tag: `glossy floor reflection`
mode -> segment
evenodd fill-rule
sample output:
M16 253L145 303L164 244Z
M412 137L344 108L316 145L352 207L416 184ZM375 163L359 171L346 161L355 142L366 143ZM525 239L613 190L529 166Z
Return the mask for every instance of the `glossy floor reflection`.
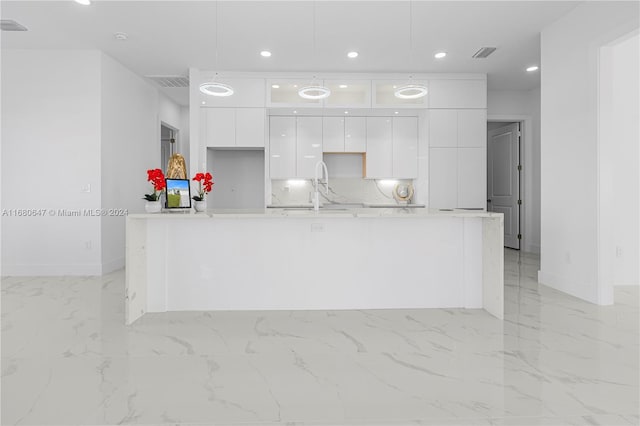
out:
M418 425L638 425L639 287L616 288L616 305L601 308L537 284L538 257L507 250L505 254L506 316L504 323L479 310L447 309L415 310L260 312L177 313L148 314L132 326L124 327L124 272L93 278L5 278L2 282L2 425Z

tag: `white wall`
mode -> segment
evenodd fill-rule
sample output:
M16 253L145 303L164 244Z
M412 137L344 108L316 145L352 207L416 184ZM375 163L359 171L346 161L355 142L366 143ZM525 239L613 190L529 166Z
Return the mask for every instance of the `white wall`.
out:
M523 167L521 187L523 204L521 215L522 249L527 252L540 253L540 247L540 142L540 88L527 91L518 91L514 90L502 91L488 91L487 101L488 105L487 115L489 120L511 121L512 122L525 120L523 128L524 138L521 148L521 156Z
M44 209L45 215L36 217L2 217L2 262L4 275L38 275L99 274L101 270L100 217L63 217L58 214L58 209L75 210L100 208L100 53L96 51L16 50L2 50L2 193L4 209ZM89 185L92 192L82 192L81 188Z
M143 212L144 202L141 198L146 193L151 192L151 184L147 182L146 169L165 167L160 165L160 119L176 128L180 126L180 108L164 97L160 96L158 91L147 82L127 69L107 55L101 54L101 87L102 91L101 104L102 108L101 127L102 208L107 210L116 208L127 209L130 214ZM104 273L123 267L125 251L125 216L106 216L102 218L101 226L102 234L102 260Z
M640 212L638 208L640 186L639 177L638 142L640 138L639 86L638 82L640 73L638 64L640 47L637 34L633 37L626 37L602 48L600 52L600 82L599 91L600 99L599 184L600 188L599 231L600 281L617 285L638 285L639 277L640 254L638 250Z
M184 106L180 108L181 119L181 123L179 135L177 143L176 151L184 156L186 162L187 170L188 174L190 170L189 160L190 138L190 108Z
M2 194L4 209L44 209L45 217L2 217L2 254L3 274L8 275L98 275L124 266L125 216L110 215L110 209L124 209L131 213L143 212L143 194L149 192L150 185L146 180L146 169L160 167L160 108L168 123L180 128L182 119L181 109L166 99L161 105L158 90L109 57L97 51L2 50L2 107L4 111L2 133ZM108 215L88 215L84 210L101 210ZM59 210L77 212L78 216L62 216Z
M599 293L598 280L598 56L600 47L638 27L639 5L635 2L584 2L541 32L541 170L541 268L538 279L542 283L595 303L609 303L604 294Z
M614 132L613 139L604 143L614 142L616 146L615 184L617 216L620 220L615 220L615 245L618 250L614 262L613 285L640 285L640 262L639 239L640 211L639 207L640 177L639 171L640 121L639 99L640 95L640 68L639 64L640 36L637 34L612 47L613 71L613 102Z

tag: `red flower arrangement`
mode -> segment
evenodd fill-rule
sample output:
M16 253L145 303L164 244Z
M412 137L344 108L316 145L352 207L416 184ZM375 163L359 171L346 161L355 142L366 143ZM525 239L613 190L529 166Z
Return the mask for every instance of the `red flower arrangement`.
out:
M198 195L192 197L193 200L198 201L203 201L206 194L210 192L214 183L212 180L212 175L208 172L206 173L197 173L193 179L199 183Z
M148 177L148 181L152 182L154 190L153 194L145 194L144 198L148 201L159 201L162 194L166 187L165 177L161 169L151 169L147 171Z

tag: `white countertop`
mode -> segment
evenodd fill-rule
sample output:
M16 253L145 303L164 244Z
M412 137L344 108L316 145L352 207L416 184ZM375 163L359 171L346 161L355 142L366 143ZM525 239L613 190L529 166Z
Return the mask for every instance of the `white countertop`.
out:
M330 209L316 211L308 209L292 208L270 208L266 209L210 209L205 212L197 213L192 211L178 212L169 212L150 214L134 214L127 216L133 219L194 219L198 220L222 218L235 218L239 219L248 218L311 218L315 219L322 218L380 218L417 217L424 218L431 217L435 218L442 217L498 217L503 214L477 210L454 209L448 210L417 208L351 208L342 210Z

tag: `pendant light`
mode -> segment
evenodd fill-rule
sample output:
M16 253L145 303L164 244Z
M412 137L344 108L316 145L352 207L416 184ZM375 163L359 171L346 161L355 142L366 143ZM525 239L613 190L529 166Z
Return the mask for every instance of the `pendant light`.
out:
M320 84L316 84L316 78L314 75L311 85L300 88L298 92L299 96L305 99L317 100L322 99L329 97L331 93L330 89ZM316 3L314 0L313 5L313 53L314 59L316 56Z
M218 77L217 71L212 81L207 82L200 84L199 91L207 95L219 97L227 97L233 95L234 91L230 85L221 83L217 81ZM217 67L218 65L218 46L219 36L218 1L216 1L216 7L215 11L216 15L216 36L215 57L215 61Z
M412 84L411 80L413 76L409 76L409 82L405 85L397 88L394 93L395 97L402 99L417 99L426 96L427 92L427 87L423 85L419 84ZM410 65L413 61L412 24L412 1L410 1L409 25L410 47Z

